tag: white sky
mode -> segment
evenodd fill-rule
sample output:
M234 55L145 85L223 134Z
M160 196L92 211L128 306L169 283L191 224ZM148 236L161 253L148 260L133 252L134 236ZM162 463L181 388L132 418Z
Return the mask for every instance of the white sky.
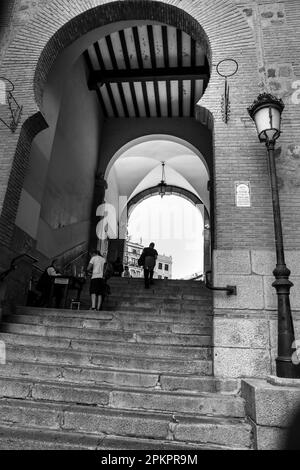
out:
M187 200L177 196L170 195L162 198L159 196L153 196L140 203L133 211L128 222L128 233L132 241L139 242L142 237L143 246L148 246L153 241L159 254L171 255L173 259L172 276L173 279L180 278L203 272L203 228L204 230L203 218L199 210Z

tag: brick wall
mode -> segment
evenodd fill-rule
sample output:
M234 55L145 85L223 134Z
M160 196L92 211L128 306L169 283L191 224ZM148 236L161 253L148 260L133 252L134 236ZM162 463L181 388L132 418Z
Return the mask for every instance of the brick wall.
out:
M43 112L42 97L43 86L56 57L64 48L83 34L96 27L122 19L151 19L171 24L181 28L201 42L208 36L212 57L212 74L209 86L200 104L208 109L214 119L215 159L214 167L215 219L215 245L216 249L249 248L274 249L273 220L267 164L264 146L258 142L254 127L249 118L246 109L261 90L269 90L282 96L286 105L283 121L283 133L278 144L277 158L285 244L289 249L300 249L300 187L298 183L299 165L299 106L295 97L294 83L300 72L300 11L297 0L275 1L261 1L217 0L213 2L206 0L124 1L39 1L19 0L15 6L10 41L2 62L2 72L14 80L18 99L24 106L23 123L40 108ZM26 164L26 148L30 146L30 134L25 130L27 143L23 140L22 159L19 155L18 132L13 135L1 127L0 153L3 164L0 183L0 205L2 212L1 242L7 244L10 238ZM231 116L228 125L222 122L220 102L224 87L224 81L216 72L215 65L221 60L229 57L239 61L239 72L229 80L231 95ZM251 208L235 208L234 182L248 179L251 185L252 203Z

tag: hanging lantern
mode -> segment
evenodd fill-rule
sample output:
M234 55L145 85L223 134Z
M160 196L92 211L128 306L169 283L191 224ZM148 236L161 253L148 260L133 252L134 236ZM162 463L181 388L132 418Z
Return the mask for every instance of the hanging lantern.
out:
M166 193L167 183L166 185L165 178L165 162L162 162L162 177L161 181L158 186L159 188L159 194L161 197L162 198Z

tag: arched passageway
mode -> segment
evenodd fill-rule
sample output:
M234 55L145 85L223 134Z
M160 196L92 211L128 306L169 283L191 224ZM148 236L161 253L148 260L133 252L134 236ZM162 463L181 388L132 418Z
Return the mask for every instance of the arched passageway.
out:
M123 21L108 19L107 24L86 32L69 44L56 58L46 79L40 75L45 53L55 42L49 41L39 61L35 76L35 93L49 126L34 141L30 158L30 169L24 183L16 220L18 226L35 240L35 248L46 258L64 255L71 256L72 252L97 244L96 226L98 222L97 209L102 202L107 184L110 202L117 197L117 192L113 197L114 183L106 178L111 166L126 147L160 135L175 142L185 142L186 147L198 154L203 162L202 173L212 166L212 122L209 113L202 110L201 123L195 109L196 104L206 90L210 75L210 51L208 41L202 27L176 8L169 7L173 13L162 22L155 7L150 22L145 11L134 14L134 19L125 9ZM209 194L205 191L203 197L206 208L210 206ZM199 173L199 180L204 188L208 180ZM122 181L127 180L126 169L122 168ZM189 162L185 161L185 172L189 167ZM127 2L120 2L122 11ZM38 178L39 191L31 189L36 187ZM186 23L181 23L184 15Z
M162 178L162 162L164 162L164 170L165 184L164 191L166 199L171 200L168 196L175 195L186 199L200 210L204 228L199 235L199 246L202 246L204 262L204 270L210 269L211 261L210 217L210 195L208 182L210 178L206 162L201 153L189 143L173 136L152 135L137 139L123 147L112 158L104 176L108 186L105 192L105 204L98 215L106 215L99 225L99 234L102 229L102 241L100 245L104 251L108 251L109 261L114 261L118 256L122 259L126 245L128 220L133 210L144 200L160 193L160 182ZM175 208L170 208L167 218L174 216L178 219L176 223L172 228L173 232L170 236L172 240L176 232L178 236L179 225L183 222L183 214L173 214ZM152 219L152 223L159 225L159 220ZM189 235L186 231L181 243ZM158 210L158 206L153 208L154 214Z
M200 150L209 170L211 192L215 191L215 200L210 206L211 215L215 220L215 282L236 282L229 279L227 258L232 264L231 276L238 278L242 294L232 306L227 299L217 298L215 309L237 308L247 310L250 306L261 312L268 307L269 291L265 292L266 278L265 266L257 273L253 264L258 257L256 250L267 250L266 260L273 254L273 223L266 163L248 120L246 109L261 88L267 86L273 77L267 78L268 54L257 57L256 38L267 32L254 26L255 10L242 8L230 0L214 2L207 9L207 0L117 1L61 0L57 2L36 2L36 11L12 42L1 65L3 75L12 79L18 91L18 100L24 105L23 126L7 138L6 129L0 129L0 150L5 157L5 174L1 176L0 209L1 260L5 260L4 269L14 254L28 249L44 263L54 256L73 256L75 251L87 245L89 234L97 224L96 209L103 200L106 184L104 174L112 156L123 146L144 135L173 135L190 143ZM227 126L222 120L220 102L224 88L223 80L217 74L214 65L226 57L234 58L239 64L239 72L230 81L232 104L230 121ZM251 208L235 207L235 182L251 179ZM298 247L293 215L288 209L284 211L286 237L290 250ZM297 205L297 190L289 191L287 183L281 196L287 209L291 200ZM287 151L288 159L296 146L296 135L290 127L285 144L290 146L292 136L295 146ZM272 50L272 29L268 29L266 51ZM252 283L257 292L255 305L248 285ZM220 355L220 364L231 363L231 350L225 359ZM286 181L285 161L281 160L281 172ZM160 53L156 53L156 37L160 42ZM170 76L170 68L176 69L176 77ZM192 67L205 67L196 69L197 77L193 76ZM202 85L191 82L201 77ZM25 56L28 70L23 74ZM240 358L241 370L248 372ZM149 80L149 70L156 80ZM288 118L284 124L286 130L289 126ZM131 59L130 49L133 45L134 49ZM207 72L211 78L207 85ZM235 358L241 353L238 347ZM177 41L168 40L173 35ZM196 135L201 128L201 138Z

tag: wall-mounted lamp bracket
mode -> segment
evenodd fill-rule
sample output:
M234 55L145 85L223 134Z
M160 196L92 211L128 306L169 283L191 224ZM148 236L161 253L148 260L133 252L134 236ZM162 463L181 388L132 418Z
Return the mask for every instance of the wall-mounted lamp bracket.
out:
M20 121L23 107L19 105L15 98L13 94L14 89L14 85L11 81L4 77L0 77L0 105L4 105L7 109L8 118L4 119L0 117L0 121L13 133L15 132L17 128ZM0 107L0 112L2 111Z
M239 67L237 61L233 59L224 59L217 64L216 68L217 72L220 76L225 78L225 86L224 93L221 99L221 109L222 117L223 121L227 124L229 120L231 111L230 96L230 88L228 82L228 78L236 74ZM223 70L222 72L222 67L230 71Z

